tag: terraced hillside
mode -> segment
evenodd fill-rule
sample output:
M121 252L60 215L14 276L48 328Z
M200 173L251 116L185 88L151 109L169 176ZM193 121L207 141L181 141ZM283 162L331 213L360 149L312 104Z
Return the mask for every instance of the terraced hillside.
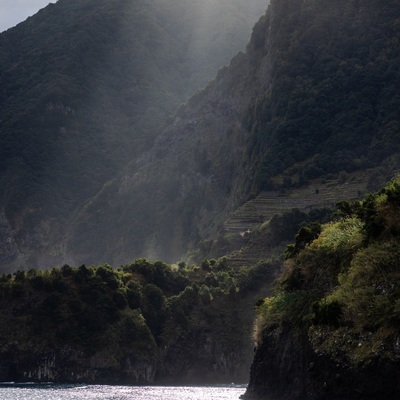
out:
M252 231L263 223L269 220L276 214L281 214L289 210L296 208L302 211L308 211L315 208L332 207L339 201L344 200L354 200L360 197L366 190L366 181L365 176L341 183L336 181L316 182L309 186L286 191L282 192L270 191L263 192L253 199L245 203L233 213L229 219L225 222L224 227L226 232L236 232L243 234L246 232Z
M262 232L274 215L280 215L294 209L307 213L313 209L330 208L334 207L336 203L342 200L355 200L363 196L367 191L367 174L350 177L345 182L336 180L328 181L316 181L307 186L280 192L266 191L239 207L224 224L225 234L231 235L249 236L248 244L239 250L232 253L228 256L229 264L234 267L253 265L263 258L269 258L273 251L267 237Z

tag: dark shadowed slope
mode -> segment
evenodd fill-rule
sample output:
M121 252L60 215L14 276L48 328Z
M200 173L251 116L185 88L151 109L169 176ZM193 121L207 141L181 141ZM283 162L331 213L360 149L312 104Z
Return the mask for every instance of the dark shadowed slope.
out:
M400 5L392 0L383 5L378 1L307 1L281 0L272 2L267 13L256 25L246 52L238 54L205 89L192 98L178 112L155 142L153 148L133 163L119 178L112 181L76 215L68 236L68 253L77 262L108 261L118 263L139 256L175 261L197 246L201 240L217 235L228 215L247 199L264 190L285 190L307 185L311 179L337 179L340 175L345 181L348 174L380 167L385 175L398 167L398 150L400 127L400 100L397 94L400 78L398 64L400 59L399 32Z
M213 77L220 66L229 62L231 56L246 45L254 23L266 8L265 0L254 0L246 3L236 0L194 2L187 0L172 0L167 2L159 0L62 0L50 5L26 21L0 35L0 146L1 262L13 267L47 265L61 261L62 245L55 245L63 233L70 213L85 200L91 197L129 161L133 159L152 143L159 126L187 97Z

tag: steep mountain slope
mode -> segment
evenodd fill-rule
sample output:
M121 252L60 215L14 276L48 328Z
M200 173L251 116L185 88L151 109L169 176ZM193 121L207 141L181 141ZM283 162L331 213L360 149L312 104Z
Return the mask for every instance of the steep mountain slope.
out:
M214 76L220 66L226 64L237 51L245 46L254 23L265 10L266 0L254 0L244 3L238 0L206 1L174 0L166 2L159 0L59 0L26 21L0 35L0 154L1 262L16 266L49 264L59 260L60 251L55 245L56 239L63 233L68 216L79 204L96 194L107 180L152 143L159 125L190 95Z
M215 80L183 106L156 140L152 149L137 160L117 179L112 181L76 215L66 238L67 254L76 262L107 262L118 263L139 256L175 261L201 241L223 230L223 223L234 210L245 201L264 190L287 190L306 185L311 178L335 179L369 169L364 187L380 167L381 173L390 175L399 165L400 99L396 94L400 83L398 64L400 59L399 33L400 7L397 1L386 2L384 7L378 0L349 1L275 0L255 27L246 53L239 53L226 68L220 70Z

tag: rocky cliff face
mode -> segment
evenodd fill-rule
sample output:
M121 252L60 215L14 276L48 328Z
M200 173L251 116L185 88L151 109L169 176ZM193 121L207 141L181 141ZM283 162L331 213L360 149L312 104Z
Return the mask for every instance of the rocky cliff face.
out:
M157 354L151 351L146 354L137 355L127 354L120 358L114 353L105 351L91 355L70 347L59 347L53 350L44 349L40 352L31 348L24 352L15 347L12 351L1 351L0 380L6 381L24 382L28 381L41 382L56 382L75 383L79 382L92 383L107 383L154 384L157 370Z
M0 380L4 381L27 382L25 381L75 383L79 382L113 384L118 383L139 384L211 384L236 382L243 383L247 381L250 362L249 349L241 347L239 341L237 346L227 343L215 336L211 332L199 331L191 333L189 337L182 337L177 331L179 340L173 344L168 344L165 349L161 350L150 348L145 352L126 351L120 352L107 348L90 354L75 347L61 346L53 349L35 348L24 349L20 344L16 343L11 348L0 350Z
M400 364L398 360L371 361L353 370L343 356L341 361L326 356L317 352L313 348L307 335L288 326L271 328L264 333L263 342L256 352L251 369L249 386L244 398L251 400L304 400L346 400L350 399L359 400L368 399L372 400L385 399L393 400L398 398L400 391L399 377L400 373Z
M164 350L161 359L161 363L157 372L156 382L161 384L199 384L244 383L248 381L248 373L251 362L251 343L245 340L240 340L236 337L232 337L231 341L227 340L226 334L218 335L212 334L208 328L204 328L190 333L190 335L183 335L177 330L177 338L175 342L167 346Z

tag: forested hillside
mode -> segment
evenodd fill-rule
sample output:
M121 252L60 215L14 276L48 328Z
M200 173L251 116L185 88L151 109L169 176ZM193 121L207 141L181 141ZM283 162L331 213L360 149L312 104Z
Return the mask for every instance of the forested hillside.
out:
M397 93L400 82L398 65L400 58L399 34L400 6L395 0L382 3L376 0L351 1L275 0L254 28L252 37L246 51L233 58L229 66L220 70L215 80L185 104L157 138L152 148L109 184L76 214L65 240L67 252L75 261L120 263L137 255L173 261L196 252L200 242L223 234L225 221L241 204L266 190L282 193L290 191L295 198L296 188L313 187L316 194L320 184L328 185L332 182L350 185L361 174L365 174L361 187L370 187L391 176L399 166L399 97ZM277 195L276 202L284 201ZM259 225L269 221L261 219Z
M200 266L173 265L140 259L114 270L109 265L72 267L68 265L44 271L33 270L0 276L0 381L24 381L147 384L198 384L247 381L252 354L251 333L255 299L266 294L265 287L272 281L276 267L267 261L250 268L232 270L225 260L204 260Z
M2 263L11 267L45 265L61 262L65 254L61 240L71 212L85 200L93 196L128 162L134 159L152 144L159 127L181 103L215 76L217 70L248 42L252 27L266 8L266 0L239 1L231 0L193 2L189 0L60 0L55 4L51 4L18 26L0 34L0 240L1 244L0 257Z

